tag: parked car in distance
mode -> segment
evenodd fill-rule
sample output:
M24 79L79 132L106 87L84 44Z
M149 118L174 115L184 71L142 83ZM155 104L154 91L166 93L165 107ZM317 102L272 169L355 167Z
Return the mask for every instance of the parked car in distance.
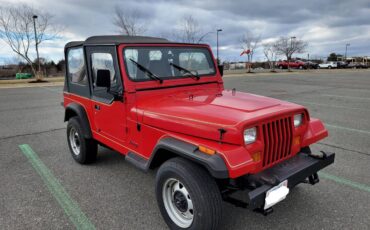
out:
M310 61L308 61L304 63L304 65L305 63L304 68L309 69L307 68L312 69L317 69L319 65L318 63Z
M346 68L350 68L355 69L363 68L364 69L369 67L363 63L352 62L350 63L346 66Z
M331 61L328 62L319 64L319 66L317 67L322 68L326 68L328 69L337 68L338 64L337 66L337 62Z
M301 61L280 61L278 62L277 62L276 66L280 69L288 69L289 67L291 68L304 69L305 67L305 63Z
M362 63L360 63L360 67L366 69L370 67L366 64Z
M342 61L338 61L337 64L337 68L347 68L348 64L347 62Z

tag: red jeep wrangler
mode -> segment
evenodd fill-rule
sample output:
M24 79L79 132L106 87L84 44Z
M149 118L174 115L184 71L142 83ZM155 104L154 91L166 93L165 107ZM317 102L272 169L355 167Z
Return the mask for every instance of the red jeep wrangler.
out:
M171 229L216 229L220 221L222 201L267 214L272 211L271 207L285 198L293 187L302 182L314 184L319 181L317 172L323 168L334 162L334 153L311 153L309 146L329 135L321 121L310 117L308 111L302 106L266 97L224 89L222 77L222 66L217 66L209 45L174 43L162 38L117 36L94 36L84 41L70 42L65 47L66 73L64 93L65 121L68 121L67 132L68 145L74 159L81 164L93 162L97 156L98 145L112 149L124 155L127 161L144 171L158 168L156 179L156 195L159 208L165 221ZM244 193L237 200L236 192Z

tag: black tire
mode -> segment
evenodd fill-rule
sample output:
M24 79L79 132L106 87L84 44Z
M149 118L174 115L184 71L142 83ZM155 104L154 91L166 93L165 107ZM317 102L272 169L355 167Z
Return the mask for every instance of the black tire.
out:
M156 195L159 208L166 223L170 229L206 229L208 230L217 229L222 215L222 200L220 192L215 180L211 176L205 169L194 163L183 158L176 157L165 162L158 170L156 178ZM172 220L165 206L164 190L169 187L166 182L172 179L177 180L183 185L190 195L193 208L193 216L191 224L189 227L181 227ZM172 202L175 207L176 205Z
M328 69L331 69L333 67L329 66L328 65Z
M86 164L91 163L95 161L97 156L97 151L98 147L96 141L92 139L90 139L84 138L84 135L79 118L77 117L73 117L69 119L67 127L67 140L70 151L72 156L78 163L82 164ZM72 141L70 137L71 134L72 136L72 132L77 134L77 136L79 144L79 153L78 155L74 149Z
M280 64L279 69L283 69L283 65L282 67Z

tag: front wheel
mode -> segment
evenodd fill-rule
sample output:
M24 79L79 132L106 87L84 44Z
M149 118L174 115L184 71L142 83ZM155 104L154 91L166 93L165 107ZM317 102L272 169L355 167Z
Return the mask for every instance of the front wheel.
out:
M183 158L173 158L162 165L158 171L156 178L156 195L159 208L164 219L167 225L172 229L217 229L220 220L222 215L222 201L218 186L215 181L205 169Z

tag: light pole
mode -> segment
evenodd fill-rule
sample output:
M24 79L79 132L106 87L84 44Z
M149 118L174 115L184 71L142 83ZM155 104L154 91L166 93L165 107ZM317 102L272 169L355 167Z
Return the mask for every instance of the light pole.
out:
M290 54L288 54L288 71L290 71L290 60L292 55L293 49L293 39L297 38L294 36L293 36L289 39L291 39L290 48Z
M38 48L38 41L37 37L36 24L36 20L38 17L37 15L33 15L32 19L33 18L34 29L35 39L35 44L37 56L38 67L38 71L39 73L41 68L40 66L40 62Z
M307 69L310 69L310 56L308 52L307 57Z
M217 64L220 64L219 61L220 63L219 58L219 38L218 40L219 36L220 35L218 35L220 31L221 33L222 29L217 29L217 33L216 31L217 37Z
M347 49L349 45L350 47L350 45L348 42L345 46L345 62L347 59Z

